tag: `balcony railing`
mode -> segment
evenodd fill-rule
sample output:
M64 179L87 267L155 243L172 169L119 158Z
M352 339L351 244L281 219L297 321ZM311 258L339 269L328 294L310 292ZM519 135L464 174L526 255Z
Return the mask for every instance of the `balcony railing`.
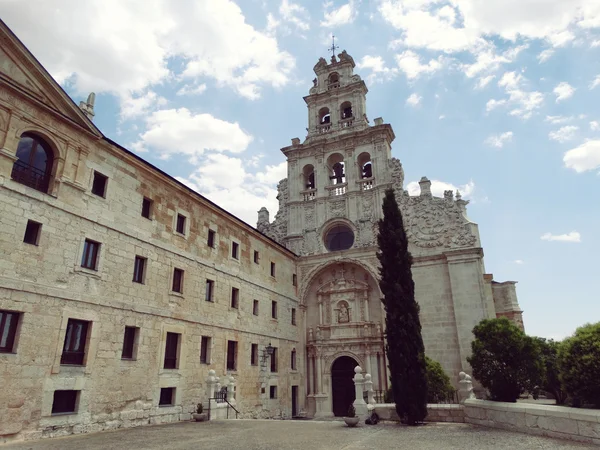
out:
M374 184L375 180L373 178L369 178L367 179L363 179L358 182L360 185L360 190L364 191L372 189L375 183Z
M317 130L319 134L327 133L327 132L331 131L331 123L325 123L327 124L322 124L317 126Z
M336 196L343 195L346 193L347 189L347 183L342 183L344 184L339 184L328 186L327 188L329 191L329 196Z
M301 193L303 196L303 200L306 201L311 201L316 199L317 190L315 189L311 189L303 191Z
M339 82L334 82L329 84L328 86L328 90L329 90L341 87L340 86L340 82L338 81Z
M11 177L15 181L42 192L47 192L49 186L50 176L45 172L26 163L21 160L17 160L13 166Z
M353 117L349 117L340 121L340 128L348 128L352 126L353 124Z

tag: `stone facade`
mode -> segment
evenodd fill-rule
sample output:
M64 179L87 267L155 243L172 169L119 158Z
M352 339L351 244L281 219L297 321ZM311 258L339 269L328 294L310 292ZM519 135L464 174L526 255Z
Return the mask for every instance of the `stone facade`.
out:
M374 389L386 389L388 377L384 352L384 321L377 278L375 235L385 188L394 186L402 207L414 257L414 275L427 353L454 375L465 368L473 326L482 318L503 315L521 319L513 282L498 284L485 274L477 226L466 217L466 201L448 191L443 199L431 196L429 180L421 181L421 196L411 198L404 189L401 161L391 157L392 127L377 118L371 126L366 114L366 86L354 70L354 61L344 51L329 64L322 58L314 68L317 76L307 98L309 130L305 142L293 138L291 146L282 149L288 160L288 178L279 182L279 211L271 223L267 209L261 209L256 230L107 138L93 125L94 95L77 106L0 21L0 315L4 336L0 336L0 381L7 395L0 396L0 442L126 427L188 419L197 402L209 406L206 382L211 369L223 380L235 379L235 404L243 417L281 417L304 411L318 417L334 413L334 378L340 376L337 363L348 357L371 373ZM25 160L24 152L44 151L45 162ZM276 348L274 357L266 353L269 345Z
M235 376L237 407L244 415L291 416L293 386L298 386L297 398L303 398L304 351L300 348L298 326L292 324L292 314L300 315L297 288L293 283L298 256L106 138L90 121L0 22L0 296L0 312L18 314L18 323L12 348L0 353L0 381L4 394L0 396L0 442L174 421L188 418L199 401L208 407L205 384L209 369ZM50 146L53 162L47 189L33 188L29 178L14 181L17 149L25 133L31 133ZM60 364L71 318L88 323L82 364ZM75 414L52 414L56 390L78 391ZM81 267L86 238L100 244L95 270ZM165 369L166 333L179 334L175 368ZM135 327L134 355L128 359L122 358L125 327ZM34 243L24 243L28 220L42 225ZM227 369L228 340L237 342L236 370ZM142 283L133 281L135 256L146 258ZM108 178L103 195L93 194L95 171ZM159 406L161 388L175 388L172 406ZM277 372L271 372L270 358L263 358L265 346L277 347ZM174 268L183 270L182 293L173 292ZM206 363L200 359L202 335L210 338ZM212 301L205 301L206 279L214 281ZM144 197L152 201L149 218L141 217ZM238 308L231 307L232 287L238 289ZM178 215L185 217L181 233L176 231ZM295 371L290 363L292 350L298 353ZM214 231L214 246L208 246L208 230ZM257 345L255 361L251 361L252 343ZM270 399L271 386L277 386L276 399ZM238 246L238 258L231 257L234 244ZM258 264L254 260L254 251L259 251ZM271 263L275 264L275 276L271 276Z
M478 226L466 216L467 201L458 192L446 191L441 199L431 194L431 182L424 176L420 182L420 196L411 196L403 189L404 175L401 161L391 156L391 144L395 137L391 126L378 117L371 125L366 112L367 86L354 71L354 60L345 51L327 63L322 57L314 68L316 77L305 101L308 108L308 133L304 142L294 137L292 145L281 149L288 162L288 177L279 184L279 209L274 221L269 224L269 212L264 208L259 211L258 229L299 254L300 304L306 310L305 335L300 337L302 345L307 347L307 373L308 411L317 416L330 416L335 408L333 365L338 358L348 356L372 375L375 390L388 388L388 377L384 351L384 315L380 299L376 252L377 221L382 218L382 201L386 188L393 188L401 208L414 261L413 270L417 300L420 305L424 344L428 355L439 362L454 380L460 371L469 369L466 359L469 354L473 327L484 318L507 316L522 326L521 313L516 297L515 282L497 283L485 272ZM341 236L351 244L340 247L334 240Z

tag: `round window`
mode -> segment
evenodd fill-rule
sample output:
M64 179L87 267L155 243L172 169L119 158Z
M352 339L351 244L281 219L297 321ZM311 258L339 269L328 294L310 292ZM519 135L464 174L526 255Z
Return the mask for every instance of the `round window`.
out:
M340 224L335 226L329 230L325 238L325 242L326 246L329 251L336 251L345 250L351 248L354 242L354 235L352 230L348 226Z

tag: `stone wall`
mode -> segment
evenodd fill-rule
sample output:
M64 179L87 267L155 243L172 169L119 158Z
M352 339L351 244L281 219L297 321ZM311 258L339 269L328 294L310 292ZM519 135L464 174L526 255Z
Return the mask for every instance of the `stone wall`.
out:
M455 404L427 404L427 412L426 422L442 422L465 423L465 413L463 405ZM382 420L399 421L399 419L395 409L395 404L375 404L375 411Z
M0 82L0 277L0 310L20 313L13 352L0 354L0 441L37 438L188 419L195 403L206 402L204 384L209 368L222 377L226 372L227 340L237 341L236 398L240 410L250 412L258 409L268 417L291 414L291 386L298 386L299 408L304 407L304 349L298 345L303 320L294 283L297 256L121 147L86 130L68 117L71 112L34 100L12 86ZM39 134L55 152L56 162L47 194L10 179L20 136L27 131ZM68 319L90 322L83 366L60 365ZM51 414L55 390L80 390L75 414ZM177 369L164 369L165 340L167 331L181 334ZM97 270L83 269L81 263L85 238L101 243ZM138 327L135 356L132 360L121 359L125 326ZM261 365L262 350L269 344L278 348L278 372L270 373L268 359ZM28 219L42 224L38 245L23 243ZM104 197L91 193L94 170L109 177ZM132 282L135 256L147 258L143 283ZM158 407L162 387L176 387L174 406ZM184 269L183 293L172 292L173 268ZM211 337L209 362L200 363L200 337ZM153 201L150 219L140 216L144 196ZM214 280L213 301L205 301L206 279ZM186 216L185 233L176 232L177 213ZM251 344L259 344L258 364L250 365ZM231 288L239 288L239 307L231 307ZM291 350L297 350L297 370L290 370ZM214 248L207 245L208 230L216 232ZM239 244L239 258L232 258L232 243ZM269 386L277 386L277 398L269 399ZM272 302L277 302L277 318L271 318ZM258 315L253 314L253 300L259 300ZM276 266L275 277L270 272L271 262ZM259 251L258 264L254 260L254 251ZM297 326L291 323L294 309Z
M549 405L540 405L525 403L508 403L469 399L464 402L465 412L465 422L489 427L498 428L525 433L584 442L600 445L600 410L594 410L564 407Z

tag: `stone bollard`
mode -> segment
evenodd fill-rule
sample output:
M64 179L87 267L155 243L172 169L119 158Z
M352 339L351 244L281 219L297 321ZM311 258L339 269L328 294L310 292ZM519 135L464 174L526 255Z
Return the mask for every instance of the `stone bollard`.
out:
M216 385L218 379L215 376L215 371L213 370L209 370L208 376L206 379L206 383L207 389L206 393L207 399L213 398L215 397L215 393Z
M371 375L368 372L365 376L365 380L364 385L365 385L365 389L367 392L368 397L367 402L370 406L376 404L374 397L373 384Z
M355 386L355 400L353 403L355 410L356 415L361 418L365 417L368 413L367 405L363 398L364 386L364 378L362 375L362 367L358 366L354 368L355 375L353 379Z
M458 392L460 404L464 404L464 401L468 399L474 399L476 398L473 391L473 384L470 376L464 372L461 371L459 374L459 392Z
M233 376L229 376L229 382L227 388L227 400L231 405L235 405L236 401L234 397L235 389L235 380Z

